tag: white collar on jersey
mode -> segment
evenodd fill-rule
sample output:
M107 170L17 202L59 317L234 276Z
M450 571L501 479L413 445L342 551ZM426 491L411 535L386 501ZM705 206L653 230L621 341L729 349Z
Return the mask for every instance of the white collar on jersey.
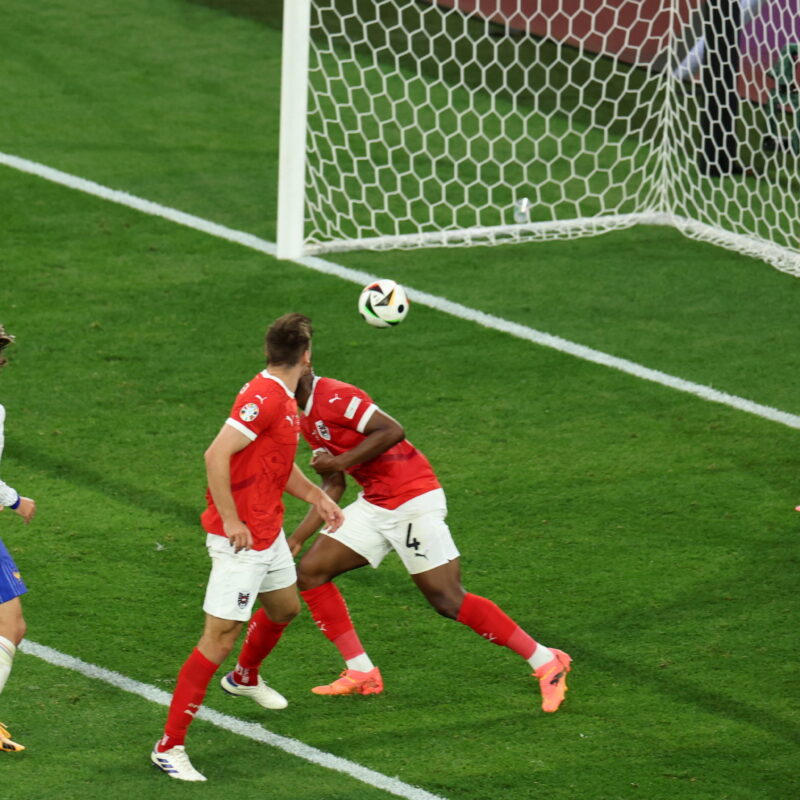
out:
M279 384L290 398L294 398L295 396L294 392L292 392L282 380L268 372L268 369L261 370L261 375L266 378L274 381Z
M305 415L310 414L313 403L314 395L317 384L321 377L315 375L313 381L311 390L305 407L303 411Z

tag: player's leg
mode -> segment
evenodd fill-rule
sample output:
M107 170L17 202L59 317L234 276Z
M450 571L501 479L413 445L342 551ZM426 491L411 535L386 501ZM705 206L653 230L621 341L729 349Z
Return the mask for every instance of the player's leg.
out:
M244 550L235 553L225 538L209 534L206 542L212 565L204 600L205 622L203 633L197 645L180 670L168 713L163 736L156 744L151 754L151 761L171 777L187 781L204 781L205 777L193 768L183 748L189 726L202 703L209 683L218 667L230 654L245 622L249 619L263 576L263 568Z
M350 547L328 534L319 535L310 548L302 557L297 567L298 581L298 586L301 592L309 591L327 583L343 573L366 566L369 562L365 557L356 552Z
M9 677L17 647L25 635L26 627L20 598L27 590L14 561L0 540L0 692L1 694ZM24 750L24 746L12 740L9 731L0 722L0 752L18 752Z
M483 637L495 644L509 648L528 661L539 683L542 696L542 707L544 711L551 712L556 711L563 700L567 689L566 676L570 670L571 658L560 650L549 648L537 642L499 607L489 599L470 593L466 593L457 617L458 621L466 625Z
M259 595L261 606L251 618L233 675L236 684L244 686L253 686L257 684L260 666L277 644L286 628L298 613L300 609L296 585L269 592L264 592Z
M219 666L229 655L243 626L243 621L225 619L206 614L204 629L200 640L180 670L169 711L163 737L159 745L160 752L177 745L183 745L190 724L201 705L210 681Z
M419 572L411 575L412 579L435 610L443 616L459 621L492 643L507 647L529 662L534 669L552 660L552 652L537 642L495 604L486 598L466 592L461 583L459 557L447 563L424 572Z
M566 689L566 675L570 668L570 657L559 650L551 649L537 642L500 608L488 598L466 592L461 585L459 560L455 559L447 564L422 573L412 574L412 579L432 606L442 615L457 620L494 644L507 647L528 661L540 683L543 701L542 706L545 711L555 711L563 700Z
M16 596L0 603L0 694L2 692L10 673L17 647L26 633L26 625L23 614L20 597Z
M262 663L275 647L289 624L299 612L300 607L295 580L295 568L287 544L288 566L283 572L283 579L273 573L269 576L277 585L292 580L290 585L266 591L269 581L262 586L265 590L259 594L260 608L251 618L246 636L234 670L224 676L221 680L221 688L228 694L248 697L264 708L274 710L286 708L288 701L280 693L268 685L260 674Z
M218 618L207 613L203 633L197 645L183 665L178 675L162 738L157 742L151 754L151 761L171 777L185 781L206 781L205 777L193 767L184 748L188 728L202 704L209 683L219 665L230 653L243 625L242 621Z
M253 553L250 557L263 563L265 572L259 588L258 600L261 606L252 617L234 670L223 677L220 684L226 693L238 696L248 696L264 708L273 709L285 708L288 703L282 695L267 685L259 673L262 663L277 644L287 626L299 612L300 605L297 593L295 563L285 537L282 532L271 547L264 551Z
M509 648L528 661L539 681L543 699L542 707L546 711L555 711L563 699L566 688L566 675L570 668L570 657L560 651L550 649L537 642L500 608L489 599L465 591L461 585L459 555L446 522L446 505L436 492L431 492L401 506L397 530L393 536L393 544L415 582L430 603L439 613L462 623L492 643Z
M345 509L345 523L333 534L320 534L298 564L298 586L317 626L339 651L345 663L345 669L338 679L330 684L312 688L313 693L327 695L352 694L376 694L382 691L383 685L380 673L367 654L355 629L346 604L338 588L332 581L337 576L369 564L377 567L389 548L374 528L373 509L363 501L357 501Z

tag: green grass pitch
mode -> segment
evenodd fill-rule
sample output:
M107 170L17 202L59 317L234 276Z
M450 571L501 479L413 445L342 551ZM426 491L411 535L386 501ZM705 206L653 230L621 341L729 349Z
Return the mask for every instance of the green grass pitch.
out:
M39 515L27 529L8 512L0 515L0 534L19 562L31 591L24 599L31 640L167 691L200 632L207 566L198 519L205 491L202 456L242 382L262 366L261 337L268 321L290 309L313 316L317 371L363 385L431 459L445 486L467 589L491 597L535 637L570 652L575 661L567 701L556 715L544 715L525 663L430 610L395 560L339 580L363 640L388 684L383 696L328 702L307 690L340 670L338 655L303 612L268 661L268 678L291 700L288 710L270 715L210 688L206 705L451 800L618 800L773 800L798 796L798 703L798 431L561 354L417 305L396 330L372 330L356 316L357 286L0 166L0 318L19 338L0 377L0 397L8 413L2 477L39 501ZM0 150L274 241L280 32L280 5L165 0L6 1L0 31ZM336 256L334 260L680 377L795 414L800 414L798 281L753 260L686 240L669 230L643 228L583 241L517 246ZM0 755L0 795L6 800L271 797L277 800L379 800L392 795L199 720L187 741L194 762L210 779L204 786L176 785L150 767L147 754L163 725L164 707L22 653L0 702L0 717L29 748L18 756ZM286 527L298 522L303 509L289 503Z

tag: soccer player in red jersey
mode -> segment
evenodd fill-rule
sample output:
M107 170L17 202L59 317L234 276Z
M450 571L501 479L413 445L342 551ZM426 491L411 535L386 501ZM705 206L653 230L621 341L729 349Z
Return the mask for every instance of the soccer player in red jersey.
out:
M391 549L396 551L419 589L437 612L446 617L457 620L491 642L510 648L530 664L541 690L543 711L555 712L564 698L571 657L560 651L538 643L490 600L465 591L461 584L459 554L445 520L447 511L445 495L427 458L406 439L402 425L379 409L365 392L349 384L311 374L301 377L296 394L301 412L301 432L314 450L312 466L323 478L322 488L337 502L345 490L345 473L349 473L363 489L356 500L344 509L345 521L337 531L323 530L298 564L298 585L318 627L339 650L345 662L345 671L331 684L311 689L320 695L377 694L383 690L382 675L366 653L353 626L344 600L332 579L343 573L369 564L375 569ZM289 538L290 549L297 556L305 542L324 522L313 509Z
M284 491L310 503L316 512L334 531L342 523L342 512L331 498L304 476L294 462L300 431L294 392L301 374L310 369L312 327L309 319L299 314L288 314L273 322L266 335L267 367L243 386L222 428L205 453L208 482L207 507L201 517L212 565L204 602L205 624L201 638L179 673L163 735L151 752L151 762L175 779L200 782L207 779L193 767L183 747L188 727L201 705L211 678L231 651L257 599L262 607L254 614L235 670L222 678L222 687L228 694L248 696L265 708L284 708L287 700L263 681L258 672L260 664L277 643L287 625L299 611L295 565L282 528Z
M0 694L10 674L17 647L25 635L26 627L20 597L28 590L12 557L0 538ZM30 522L36 511L36 503L30 498L21 496L15 489L0 480L0 511L9 508L16 512L26 523ZM0 722L0 752L18 752L24 750L24 746L13 741L8 730ZM5 331L4 326L0 323L0 352L14 341L14 337ZM4 446L4 432L5 408L0 404L0 457ZM6 359L0 356L0 367L5 365Z

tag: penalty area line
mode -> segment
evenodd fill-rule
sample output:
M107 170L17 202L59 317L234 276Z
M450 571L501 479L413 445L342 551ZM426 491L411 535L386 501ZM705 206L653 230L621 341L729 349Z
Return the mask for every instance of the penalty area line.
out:
M267 745L314 764L343 774L365 784L407 800L445 800L447 799L370 769L351 761L317 749L297 740L273 733L257 723L252 723L202 706L195 717L235 734ZM84 661L41 644L23 638L19 648L21 652L41 659L53 665L74 671L92 679L98 680L129 693L137 695L151 702L168 707L171 700L170 694L154 686L131 679L121 674ZM147 762L147 751L143 756L143 763Z
M682 392L800 430L800 416L670 375L526 326L467 307L444 298L406 287L408 296L412 301L458 318L603 366ZM103 199L158 217L275 257L277 252L276 244L247 233L236 230L93 182L20 157L0 152L0 164ZM309 256L291 260L296 264L323 274L334 276L361 286L376 280L378 276L352 269L315 256Z

